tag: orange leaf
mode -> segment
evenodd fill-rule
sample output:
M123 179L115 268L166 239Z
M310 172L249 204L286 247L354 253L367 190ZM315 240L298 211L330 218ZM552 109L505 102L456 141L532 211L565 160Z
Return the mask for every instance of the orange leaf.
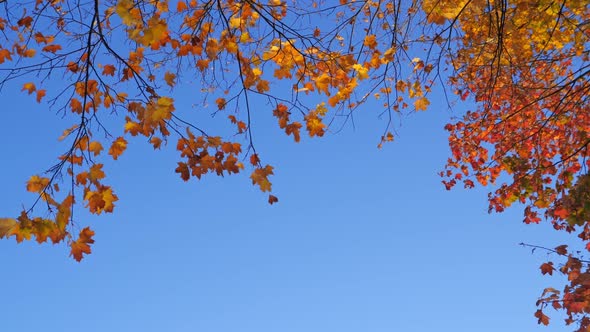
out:
M561 219L565 219L567 218L569 214L567 210L565 208L561 207L560 207L558 208L557 208L553 211L553 215Z
M29 95L33 93L36 89L36 85L35 87L34 83L29 82L24 84L22 89L20 90L23 91L28 91Z
M46 94L46 90L44 89L40 90L37 90L37 95L36 100L39 104L40 103L42 99Z
M48 186L49 182L49 178L41 177L38 176L33 174L27 183L27 191L32 192L39 193L41 192Z
M11 60L12 60L10 51L6 49L0 49L0 64L4 63L6 59Z
M61 45L55 44L51 44L53 45L48 45L42 48L42 51L46 52L55 53L60 50L62 49Z
M536 311L534 315L537 319L538 317L538 324L548 325L549 323L549 317L543 314L543 313L540 309Z
M258 156L258 154L252 154L250 157L250 162L253 166L257 166L260 162L260 160Z
M70 101L70 107L73 113L80 114L82 113L82 105L78 99L72 98Z
M79 65L77 63L73 62L69 62L67 65L67 69L72 72L77 72L79 69Z
M15 219L9 218L0 218L0 239L4 238L6 236L7 238L10 234L11 230L15 227L16 223L17 223Z
M376 48L377 46L376 36L374 35L367 35L364 40L363 45L367 46L372 49Z
M423 111L427 109L430 104L429 100L425 97L423 97L418 99L414 102L414 106L417 111Z
M116 67L115 69L114 65L105 65L103 68L103 75L114 76Z
M155 136L150 139L150 143L153 145L154 149L159 149L162 143L162 139L158 137Z
M218 110L223 110L225 108L226 104L226 100L223 98L217 98L216 101L217 107L218 105Z
M547 274L552 275L554 269L553 264L552 262L547 262L549 263L545 263L540 266L541 271L543 275Z
M93 142L90 142L88 149L89 152L93 152L95 157L96 156L99 155L103 148L100 142L96 141L91 141Z
M567 250L568 245L561 245L553 249L560 255L566 255L568 251Z
M172 73L168 72L166 72L164 76L164 79L166 82L170 87L174 87L175 83L176 75Z
M179 1L177 4L177 12L181 12L187 9L187 6L185 2L183 1Z
M90 244L94 243L93 237L95 233L88 227L87 227L80 231L78 239L76 241L71 243L71 250L70 255L73 256L76 261L81 261L83 257L83 254L90 254L91 252Z
M200 71L203 72L207 69L210 61L209 59L198 59L196 63L197 69L198 67Z
M182 179L187 182L190 178L190 172L186 163L180 162L178 162L178 166L175 170L175 172L180 174Z
M278 202L278 198L277 197L273 195L269 195L268 201L271 205Z
M113 193L112 189L108 186L99 186L96 191L87 190L83 200L87 201L86 206L91 213L99 215L103 212L109 213L113 212L114 206L114 202L118 200L118 196Z
M268 181L268 176L272 175L273 173L273 167L269 165L267 165L263 168L258 168L254 170L250 177L252 179L252 183L259 186L261 191L265 192L271 190L271 184L269 180Z
M25 50L22 54L22 56L27 57L34 57L36 53L35 49L29 49Z
M110 148L108 153L112 156L114 160L118 160L117 159L125 150L127 146L127 141L122 137L118 137L112 144Z

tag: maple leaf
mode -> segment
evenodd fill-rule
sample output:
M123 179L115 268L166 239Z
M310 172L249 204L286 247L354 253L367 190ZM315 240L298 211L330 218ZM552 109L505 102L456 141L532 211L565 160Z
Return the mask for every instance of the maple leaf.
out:
M39 193L46 189L49 184L49 178L44 177L40 177L36 175L32 175L27 183L27 191L32 192Z
M119 0L116 6L115 12L120 16L123 23L124 24L128 26L132 26L134 24L135 20L134 16L132 15L131 10L134 6L133 1L129 0Z
M24 51L23 51L21 55L24 57L26 57L31 58L35 56L36 52L36 50L34 49L28 49Z
M537 319L538 317L538 324L548 325L549 323L549 317L543 314L542 310L537 310L534 315Z
M277 197L273 195L269 195L268 200L269 204L271 204L271 205L278 202L278 198Z
M185 2L183 1L178 1L177 6L177 12L182 12L188 9L188 8Z
M77 63L73 62L69 62L67 65L67 69L70 71L75 73L76 72L79 70L79 65Z
M219 110L223 110L225 108L226 104L226 100L223 98L217 98L215 102L216 102L218 109ZM235 123L238 121L235 121L235 117L234 116L234 121L231 122Z
M112 156L114 160L117 160L120 155L124 152L127 146L127 141L122 137L118 137L112 144L110 148L108 153Z
M127 121L124 126L124 130L127 134L128 131L132 136L137 136L142 130L142 128L140 124L131 120L128 116L126 119L126 121Z
M316 79L315 80L315 84L318 90L325 93L326 95L330 95L329 88L330 82L331 84L331 79L329 75L324 73Z
M5 49L0 49L0 64L4 63L7 60L12 60L11 54L9 50Z
M46 94L46 90L45 89L41 89L36 91L36 100L39 104L40 103L42 99Z
M105 75L109 76L113 76L115 75L115 71L116 69L114 65L112 65L108 64L110 65L106 65L103 67L103 71L102 74Z
M84 200L87 201L86 207L88 208L91 213L99 215L103 212L109 213L113 212L114 204L118 199L117 195L115 195L110 187L101 185L94 191L88 190L84 196Z
M29 95L33 93L36 89L36 87L34 83L29 82L24 84L22 90L20 91L28 91L28 93Z
M553 264L552 262L548 262L541 265L540 268L542 272L543 275L547 274L552 275L552 274L554 270Z
M364 39L364 40L363 44L371 49L375 49L377 46L376 36L374 35L367 35Z
M148 28L144 30L144 34L141 40L142 44L146 46L151 45L152 49L157 49L159 42L167 36L168 27L165 21L157 18L157 16L153 16L148 22Z
M174 87L175 83L176 75L172 73L168 72L166 72L164 76L164 79L168 86L169 85L170 87Z
M96 141L93 141L89 143L88 150L89 152L93 152L94 156L98 156L103 149L103 148L100 142Z
M310 136L311 137L317 136L320 137L324 135L326 126L314 111L305 116L307 129Z
M81 114L83 111L82 109L82 105L79 100L75 98L71 98L70 103L70 107L73 113Z
M88 227L86 227L80 231L78 239L70 244L71 249L70 254L75 260L79 262L83 259L83 254L91 254L91 249L90 244L94 244L94 239L92 239L95 233Z
M8 237L11 233L12 229L16 226L17 222L15 219L9 218L0 218L0 239L6 237Z
M273 175L273 167L269 165L264 166L266 167L256 168L249 177L252 179L252 183L259 186L260 190L264 192L271 191L271 184L269 180L268 181L268 176Z
M353 67L357 73L359 78L360 79L362 80L367 78L369 77L367 68L359 64L354 64Z
M102 170L103 164L98 163L91 166L88 173L88 179L97 186L98 186L98 180L105 178L105 174Z
M162 143L163 142L161 138L155 136L150 139L150 142L154 148L155 149L159 149Z
M178 166L175 170L175 172L180 174L182 179L187 182L190 178L190 172L187 164L183 162L178 162Z
M421 97L414 102L414 106L417 111L422 111L427 110L428 106L430 105L430 101L425 97Z
M561 245L553 249L560 255L566 255L568 251L567 250L568 245Z
M60 50L62 49L61 45L55 44L51 44L53 45L48 45L42 48L42 51L45 52L55 53Z
M196 63L197 68L202 72L203 72L208 68L210 61L209 59L198 59Z

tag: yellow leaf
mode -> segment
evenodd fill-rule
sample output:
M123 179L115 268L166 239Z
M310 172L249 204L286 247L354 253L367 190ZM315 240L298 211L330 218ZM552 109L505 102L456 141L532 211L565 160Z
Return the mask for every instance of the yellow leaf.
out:
M318 90L323 92L327 95L330 95L329 88L329 84L330 86L331 79L329 75L324 73L317 78L315 80L315 84Z
M124 128L125 133L129 132L132 136L136 136L140 131L141 133L142 128L139 123L133 121L129 118L127 116L126 121Z
M165 21L161 20L156 17L152 17L148 22L148 28L144 30L144 34L141 40L142 44L147 46L151 44L153 49L155 44L157 44L168 35L168 27Z
M115 11L121 18L122 22L127 26L130 26L134 24L134 20L135 20L132 14L131 13L131 9L132 9L134 5L132 0L119 0L116 6Z
M351 67L357 72L358 78L362 80L367 78L369 77L367 68L360 64L355 64Z
M4 238L9 236L11 231L17 223L18 222L14 219L10 218L0 218L0 239Z
M311 138L312 137L316 136L320 137L324 135L326 126L322 121L322 119L317 116L316 112L311 112L305 117L307 130Z
M418 99L414 102L414 106L417 111L423 111L427 109L430 104L429 100L425 97L423 97Z
M49 178L41 177L38 176L33 174L27 183L27 191L32 192L39 193L41 192L48 186L49 182Z

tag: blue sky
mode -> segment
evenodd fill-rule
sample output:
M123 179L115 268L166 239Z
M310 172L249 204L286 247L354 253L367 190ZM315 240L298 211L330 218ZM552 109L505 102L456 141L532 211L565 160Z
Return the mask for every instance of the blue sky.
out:
M538 326L534 316L536 300L545 286L562 286L560 278L541 277L539 267L547 255L517 246L523 242L551 247L572 241L547 225L523 225L519 207L502 214L488 215L485 189L445 191L438 174L449 154L443 127L450 117L462 114L460 107L450 113L441 95L431 95L431 110L395 119L396 141L376 149L386 123L378 118L381 102L366 103L342 131L296 144L279 129L268 105L255 101L253 111L254 143L264 162L274 165L273 190L281 202L270 207L266 196L252 185L247 173L223 178L212 176L184 183L174 171L178 160L173 143L158 152L140 138L130 139L129 148L117 162L106 162L107 183L113 186L119 198L114 215L90 216L78 209L75 216L82 227L89 224L96 232L93 253L79 263L68 257L69 249L63 244L15 243L14 239L0 241L2 267L0 311L4 317L2 331L102 331L183 332L326 332L519 331L570 331L556 318L549 327ZM76 120L46 109L20 91L21 81L2 89L3 119L0 123L2 164L0 200L0 217L15 217L36 198L25 191L26 179L50 167L67 147L56 140ZM190 97L196 95L183 80L180 93L175 95L177 113L212 130L221 128L226 116L210 119L211 108L204 108ZM105 120L120 127L121 120Z
M66 245L24 243L17 245L13 239L0 241L3 293L0 300L4 331L133 331L281 332L370 331L568 331L556 317L548 328L536 325L534 302L545 286L561 286L559 278L541 277L538 267L547 256L518 246L519 241L552 247L570 240L547 225L523 225L519 208L488 216L485 190L445 190L437 174L449 154L443 125L452 114L434 99L430 111L396 119L397 140L378 151L376 147L384 125L370 104L355 116L355 126L347 125L342 132L294 144L275 127L268 108L259 109L254 121L256 147L264 159L276 167L273 188L281 202L269 207L265 196L250 184L247 174L222 178L210 176L200 181L182 182L173 170L176 166L174 144L160 152L136 139L119 161L108 165L107 179L120 198L115 214L96 218L77 212L82 224L90 223L96 233L92 254L79 263L68 257ZM15 216L35 198L23 189L28 177L49 167L64 147L55 140L69 123L18 91L15 85L2 91L3 119L0 123L2 164L0 202L1 216ZM196 111L187 100L185 112Z

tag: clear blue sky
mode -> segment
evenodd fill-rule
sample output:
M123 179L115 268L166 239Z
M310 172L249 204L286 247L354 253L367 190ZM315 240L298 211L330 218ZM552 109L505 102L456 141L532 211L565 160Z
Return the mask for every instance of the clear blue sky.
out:
M29 242L17 245L13 239L0 241L2 331L143 331L269 332L492 331L568 331L556 318L549 328L536 325L534 301L545 286L561 286L559 278L541 277L538 268L546 256L518 246L519 242L555 246L565 241L547 225L523 225L518 207L500 215L487 215L486 191L445 190L436 173L442 168L448 152L443 126L450 113L433 101L432 110L400 119L397 141L381 150L375 148L384 125L370 105L355 117L355 127L348 126L340 133L295 144L268 126L270 109L261 108L254 122L256 147L268 163L275 165L274 188L281 202L269 207L265 196L252 186L246 175L182 182L174 172L176 161L173 143L163 151L153 152L150 146L136 139L119 161L109 165L108 179L120 198L114 215L84 218L96 231L94 251L79 264L69 257L67 246ZM20 87L8 87L1 95L3 119L0 123L2 164L0 202L1 216L15 216L35 198L23 189L27 177L49 167L64 147L55 140L69 124L18 91Z

